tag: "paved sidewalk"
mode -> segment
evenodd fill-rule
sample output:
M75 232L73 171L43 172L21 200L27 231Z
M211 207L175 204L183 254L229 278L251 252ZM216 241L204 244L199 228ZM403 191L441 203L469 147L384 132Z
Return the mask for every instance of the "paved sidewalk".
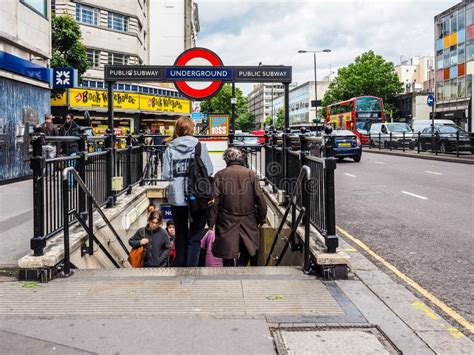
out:
M82 270L67 279L57 279L47 284L21 283L4 277L0 293L0 334L5 352L10 354L24 353L27 348L37 353L48 353L58 350L62 353L160 353L273 354L276 350L281 354L339 354L343 353L360 354L378 353L385 354L473 354L474 350L471 340L445 321L404 287L397 284L360 254L353 251L353 269L355 273L349 280L323 282L302 273L299 268L289 267L160 269ZM349 249L348 245L343 243L342 248Z
M32 209L33 203L33 184L32 179L5 185L0 185L0 268L16 268L18 259L30 252L29 246L33 233L33 213Z

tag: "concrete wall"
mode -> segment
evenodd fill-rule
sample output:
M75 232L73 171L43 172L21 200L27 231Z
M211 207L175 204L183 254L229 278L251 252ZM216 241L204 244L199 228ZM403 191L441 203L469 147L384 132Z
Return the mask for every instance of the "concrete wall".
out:
M47 16L43 17L19 1L13 0L2 0L0 8L0 50L10 53L27 60L33 60L34 63L44 66L46 65L51 55L51 39L50 20L51 16L50 9L50 0L47 1ZM36 60L32 57L41 57Z

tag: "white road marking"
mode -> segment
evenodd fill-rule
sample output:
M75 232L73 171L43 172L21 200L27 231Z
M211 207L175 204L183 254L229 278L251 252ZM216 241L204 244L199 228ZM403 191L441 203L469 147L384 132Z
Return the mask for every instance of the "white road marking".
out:
M356 178L356 176L351 174L345 173L344 175L351 177Z
M423 200L427 200L429 198L425 197L411 193L406 191L402 191L402 193L415 197L416 197Z
M376 161L374 162L377 164L384 165L387 163Z
M425 171L423 172L437 175L442 175L444 174L436 172L430 171Z

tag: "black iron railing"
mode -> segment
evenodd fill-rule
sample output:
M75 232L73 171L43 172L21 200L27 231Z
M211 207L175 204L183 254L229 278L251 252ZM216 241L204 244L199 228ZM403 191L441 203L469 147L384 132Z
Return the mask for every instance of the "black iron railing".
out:
M464 154L470 154L474 153L474 133L468 133L457 130L452 133L443 133L437 132L433 135L430 133L417 132L419 133L404 132L378 133L376 134L368 133L368 141L369 149L390 150L414 151L418 153L428 152L436 155L441 154L445 154L456 155L458 158Z
M33 152L31 167L33 171L34 195L34 234L30 243L35 255L42 255L46 240L64 229L64 216L68 216L68 223L74 223L78 221L73 211L79 216L85 216L90 213L88 206L90 202L84 189L79 189L76 181L70 173L65 182L67 188L63 190L61 174L65 168L74 168L92 196L99 206L113 206L118 196L123 193L131 193L133 186L137 184L155 184L162 180L163 156L166 147L165 136L146 136L142 134L137 136L117 137L112 134L98 137L46 137L41 133L32 138ZM331 155L331 142L313 141L309 137L300 136L299 151L293 151L293 142L286 133L281 136L274 134L265 136L266 144L241 144L237 136L232 137L236 141L231 144L245 153L247 166L256 171L260 179L271 185L274 191L279 190L288 195L295 190L294 204L298 208L292 210L292 219L296 229L302 220L297 218L298 211L304 208L305 221L311 222L325 238L328 252L335 253L338 243L335 233L334 176L335 163ZM69 156L62 156L52 159L47 159L43 156L42 147L46 144L63 144L77 143L78 147L77 152ZM323 146L324 157L311 157L309 151L314 144ZM308 169L312 179L298 182L299 173L305 165ZM65 190L68 194L67 198L69 211L66 215L63 204ZM121 189L113 188L112 183L113 176L121 183ZM125 147L117 148L117 141L126 142ZM228 140L229 136L213 137ZM199 138L210 138L210 136L195 136ZM304 191L300 185L297 189L298 184L304 184Z

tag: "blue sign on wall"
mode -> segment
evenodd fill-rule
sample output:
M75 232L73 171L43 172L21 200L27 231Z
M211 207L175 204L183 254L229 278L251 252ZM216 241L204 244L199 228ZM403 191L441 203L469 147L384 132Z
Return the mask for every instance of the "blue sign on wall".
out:
M53 88L65 89L66 88L73 88L78 86L78 73L77 69L71 68L64 67L60 68L53 68Z
M40 66L29 61L6 52L0 50L0 69L2 69L37 80L49 83L51 82L52 72L51 74L51 69L44 67Z

